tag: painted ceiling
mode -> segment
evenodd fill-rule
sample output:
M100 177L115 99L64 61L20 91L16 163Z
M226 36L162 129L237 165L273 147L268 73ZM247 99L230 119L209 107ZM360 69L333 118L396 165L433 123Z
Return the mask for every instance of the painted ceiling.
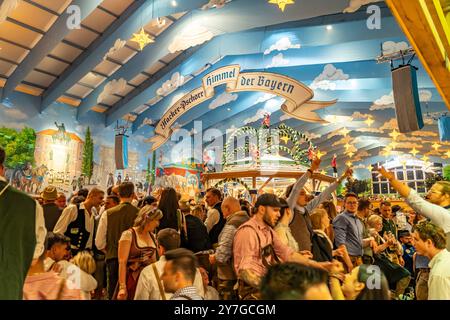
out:
M425 126L422 130L393 138L392 131L397 128L389 63L377 63L376 57L410 47L405 36L383 1L357 0L297 0L281 9L265 0L153 0L3 0L0 15L0 80L2 103L12 109L25 103L32 113L45 114L48 108L69 108L75 123L93 123L99 127L113 127L118 120L132 122L132 134L144 138L152 137L155 124L172 104L185 94L201 85L202 77L217 68L238 63L243 71L265 71L289 76L314 89L314 100L339 100L336 104L318 112L329 124L310 123L290 118L281 111L282 99L258 92L226 93L224 86L216 88L215 97L195 107L177 120L177 127L196 133L195 121L201 121L202 131L215 128L224 131L246 125L260 127L264 113L270 113L272 127L282 122L308 135L324 154L324 169L328 166L334 153L338 154L338 165L343 166L348 161L361 167L384 160L391 154L409 154L414 147L418 150L417 159L427 155L431 160L447 162L450 146L439 141L436 118L448 110L417 57L411 61L418 69L418 81ZM369 29L371 14L370 4L380 10L380 28ZM132 38L144 31L151 41L141 49ZM77 7L81 20L77 30L66 26L76 22ZM144 150L151 146L140 139ZM174 145L169 142L165 149Z

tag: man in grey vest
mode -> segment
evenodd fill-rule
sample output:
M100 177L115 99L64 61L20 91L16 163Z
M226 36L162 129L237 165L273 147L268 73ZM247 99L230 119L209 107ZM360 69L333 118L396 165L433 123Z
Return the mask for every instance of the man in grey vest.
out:
M332 184L318 196L308 202L307 191L303 188L309 178L312 178L314 173L320 166L321 160L315 157L312 162L310 168L299 178L295 184L288 187L286 191L287 202L292 212L294 212L289 226L293 236L298 243L300 252L307 253L307 251L311 251L311 236L313 235L313 231L309 215L316 208L323 202L329 199L331 195L337 188L340 183L347 177L351 176L353 172L349 167L343 175L336 182Z
M237 277L234 271L232 258L233 254L232 250L233 246L233 240L236 232L240 225L248 221L249 217L246 212L242 210L238 199L231 197L227 197L222 202L221 207L226 223L219 236L218 241L218 246L216 249L215 254L210 256L210 261L212 264L216 263L219 282L218 290L222 300L237 300L238 298L237 292L234 288L237 281Z
M138 210L136 207L131 204L134 191L134 184L131 182L124 182L119 185L119 192L120 204L108 210L104 211L100 219L95 240L96 247L106 253L107 277L107 287L109 299L112 299L118 279L118 245L122 232L132 227L137 216Z
M4 179L6 154L4 149L0 147L0 254L0 300L21 300L23 296L23 284L28 271L31 265L37 263L39 258L44 251L44 245L46 233L42 207L29 196L11 187L5 177Z
M378 171L384 177L389 180L390 185L405 199L409 206L419 214L424 216L429 219L436 225L444 230L447 238L447 245L446 247L450 252L450 182L446 181L438 181L429 189L425 200L414 190L407 185L397 180L394 173L386 171L382 166Z

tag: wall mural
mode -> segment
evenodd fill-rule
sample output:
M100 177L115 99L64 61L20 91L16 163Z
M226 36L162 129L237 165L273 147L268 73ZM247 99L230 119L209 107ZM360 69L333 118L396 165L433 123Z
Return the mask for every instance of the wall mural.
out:
M115 170L114 153L114 127L105 128L97 124L102 120L97 119L98 115L94 113L81 122L76 121L76 109L57 103L41 113L28 107L24 104L7 102L0 104L0 145L7 151L6 175L14 187L28 193L39 194L46 185L51 184L57 186L58 190L69 194L85 186L98 186L105 189L111 184L126 180L134 182L138 185L144 185L146 178L147 161L150 156L143 147L144 135L134 135L129 138L129 165L127 169L121 170ZM83 169L83 151L85 147L86 133L89 126L92 140L92 175L89 180Z

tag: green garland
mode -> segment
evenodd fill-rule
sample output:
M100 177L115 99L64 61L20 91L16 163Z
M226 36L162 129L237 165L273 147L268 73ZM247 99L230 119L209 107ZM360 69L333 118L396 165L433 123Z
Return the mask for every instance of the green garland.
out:
M227 178L222 180L221 180L214 185L214 188L218 188L225 184L226 183L230 182L237 183L241 184L248 192L250 190L248 186L242 179L236 178Z

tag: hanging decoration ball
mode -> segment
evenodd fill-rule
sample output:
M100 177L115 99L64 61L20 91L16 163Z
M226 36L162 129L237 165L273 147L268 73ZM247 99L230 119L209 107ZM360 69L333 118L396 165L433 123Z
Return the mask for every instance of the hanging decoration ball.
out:
M149 36L145 31L143 27L142 27L139 33L134 33L132 38L131 41L138 43L141 51L143 50L143 49L147 44L155 42L154 40L149 37Z
M268 4L274 4L278 5L278 6L282 12L284 12L286 5L295 4L294 0L269 0Z

